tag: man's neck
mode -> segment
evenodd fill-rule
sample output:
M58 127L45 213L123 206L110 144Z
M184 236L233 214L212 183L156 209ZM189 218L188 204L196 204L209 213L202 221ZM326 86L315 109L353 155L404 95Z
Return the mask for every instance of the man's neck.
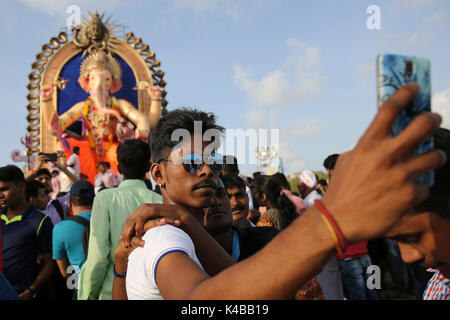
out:
M72 206L72 212L75 216L76 215L83 213L89 212L93 209L90 207L78 207Z
M228 229L216 232L208 232L221 246L223 248L231 255L232 254L233 244L233 231L232 227L228 228Z
M14 218L14 217L22 214L27 210L30 205L29 203L25 201L21 201L17 206L7 208L6 216L10 219Z

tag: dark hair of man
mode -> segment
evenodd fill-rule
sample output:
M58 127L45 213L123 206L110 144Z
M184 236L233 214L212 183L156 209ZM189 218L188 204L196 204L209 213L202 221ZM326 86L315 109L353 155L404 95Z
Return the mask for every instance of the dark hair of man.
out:
M216 117L213 113L209 113L189 108L181 108L171 111L160 119L157 124L152 133L151 140L151 145L152 161L155 163L162 159L166 159L174 147L183 141L172 141L172 135L175 130L180 129L186 129L191 135L194 134L194 121L202 121L202 135L209 129L216 129L222 132L224 128L216 124Z
M141 140L135 139L126 140L126 141L118 146L117 151L118 168L119 172L123 174L125 179L138 179L143 180L150 167L150 150L149 145L145 142Z
M221 179L225 187L225 189L231 189L237 187L237 188L245 191L246 187L244 180L240 177L236 175L232 174L227 174L223 176L222 175Z
M267 197L270 202L274 207L280 211L280 213L286 217L290 224L294 219L298 217L295 206L283 192L282 193L281 185L277 179L272 176L264 175L259 175L255 181L255 191L261 194L264 193Z
M83 193L84 190L83 189L80 196L72 197L71 195L70 200L72 204L72 205L80 207L92 207L94 199L94 197L88 193L84 194Z
M46 168L41 168L35 172L33 176L36 177L38 177L42 175L45 175L51 178L51 174L49 170Z
M326 169L333 170L334 170L335 165L339 156L339 154L334 154L330 155L324 160L323 165Z
M8 166L0 167L0 181L5 182L12 182L16 183L25 182L25 180L23 172L17 167L13 165L6 165Z
M322 179L318 180L317 184L319 184L323 186L327 186L327 181L325 179Z
M422 203L411 212L416 213L427 211L433 212L450 221L450 207L449 209L450 201L450 161L447 161L444 165L435 171L434 176L434 184L431 188L429 198ZM448 160L450 157L450 130L443 128L438 128L434 135L434 147L441 150L446 154Z
M27 201L31 198L29 197L37 198L37 197L39 193L39 189L45 189L45 185L39 181L32 179L27 179L26 182L25 197Z
M273 179L277 180L283 188L290 190L290 185L286 177L283 173L278 172L272 175Z
M229 155L228 155L224 157L224 163L223 174L225 175L229 174L238 175L239 173L238 163L236 157Z
M75 153L79 151L80 151L80 148L78 146L74 146L76 147L73 147L73 152Z
M109 168L111 167L109 162L107 161L103 162L103 163L107 169L111 169Z

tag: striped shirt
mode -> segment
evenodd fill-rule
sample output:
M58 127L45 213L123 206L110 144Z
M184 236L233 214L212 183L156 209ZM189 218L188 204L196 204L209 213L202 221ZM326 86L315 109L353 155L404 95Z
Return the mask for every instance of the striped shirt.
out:
M426 270L429 272L436 272L431 279L430 279L424 292L423 299L426 300L450 300L450 279L446 278L443 274L436 270L429 268Z

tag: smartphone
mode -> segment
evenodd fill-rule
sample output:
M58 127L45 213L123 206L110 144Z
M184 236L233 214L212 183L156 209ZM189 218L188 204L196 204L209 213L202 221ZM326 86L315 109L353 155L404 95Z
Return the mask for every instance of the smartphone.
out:
M430 62L428 59L411 56L398 55L392 54L380 54L377 58L377 98L378 108L393 94L402 86L410 82L416 82L420 87L419 93L407 107L403 109L395 121L392 127L391 132L394 137L400 134L409 124L414 118L421 114L426 113L431 111L431 95ZM417 154L421 154L432 150L434 146L432 136L430 136L413 152ZM431 171L417 178L416 182L432 186L434 182L434 172Z
M47 157L48 159L48 161L55 162L57 161L57 154L55 153L41 153L43 152L39 153L39 155L43 155Z

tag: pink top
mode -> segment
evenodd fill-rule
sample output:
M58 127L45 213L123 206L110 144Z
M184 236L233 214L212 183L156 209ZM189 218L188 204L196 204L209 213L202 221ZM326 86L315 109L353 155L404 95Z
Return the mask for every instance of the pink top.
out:
M102 176L102 181L103 183L106 188L112 188L117 186L117 178L115 174L112 170L108 169Z
M284 193L288 198L295 206L296 207L296 211L300 216L306 209L306 205L305 201L301 198L295 195L290 191L286 189L285 189L281 191L285 192Z

